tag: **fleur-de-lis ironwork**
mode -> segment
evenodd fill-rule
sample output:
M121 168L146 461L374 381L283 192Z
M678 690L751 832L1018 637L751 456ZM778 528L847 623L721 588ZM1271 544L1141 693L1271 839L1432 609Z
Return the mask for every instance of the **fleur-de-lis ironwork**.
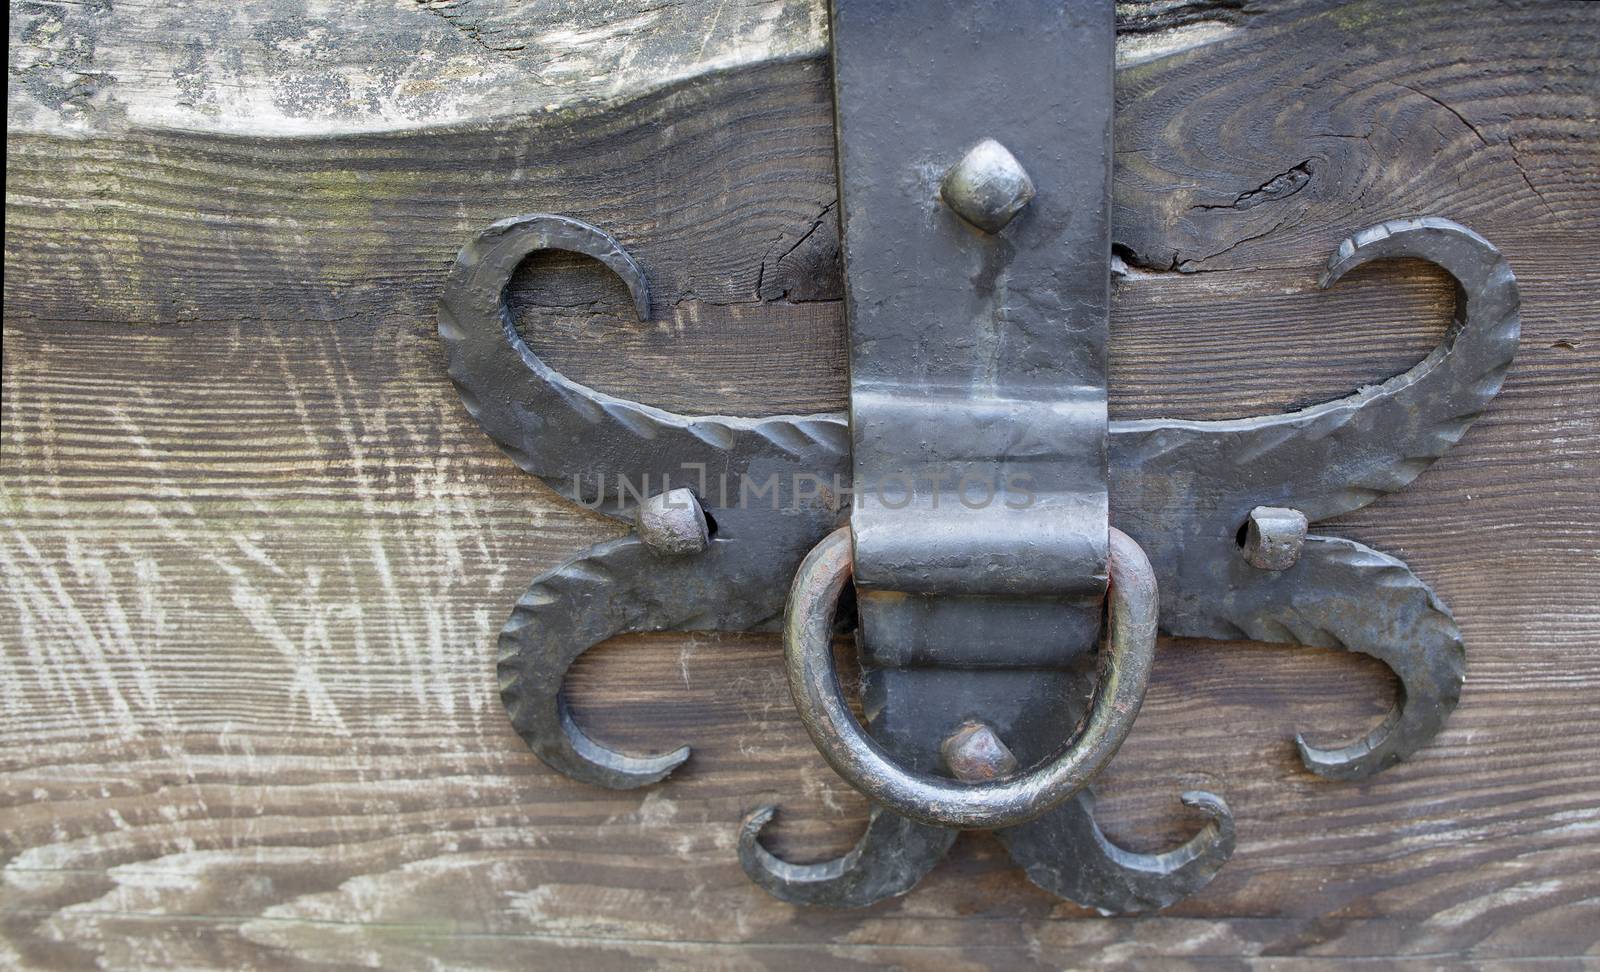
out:
M593 225L562 216L530 215L497 221L462 249L444 291L438 318L450 373L470 414L518 466L574 501L638 526L632 535L595 546L531 581L500 634L500 692L517 732L547 764L579 781L620 789L656 784L689 758L687 747L646 756L617 752L583 734L561 695L565 672L584 650L621 633L666 630L773 630L783 617L793 575L849 567L837 531L850 525L851 506L818 485L852 482L851 432L846 415L833 413L752 418L685 415L607 395L573 382L542 363L519 335L505 304L504 291L519 262L535 250L567 250L599 259L626 282L641 320L651 313L646 275L618 242ZM1306 533L1307 525L1352 511L1405 486L1455 444L1498 391L1519 342L1518 290L1508 263L1487 240L1446 218L1398 219L1360 230L1339 245L1318 285L1329 287L1354 268L1375 260L1416 257L1440 267L1457 282L1456 318L1432 353L1400 375L1342 398L1295 412L1231 421L1111 421L1105 439L1109 520L1144 556L1159 592L1158 626L1168 636L1334 647L1374 656L1396 673L1401 692L1391 712L1360 740L1328 748L1295 738L1307 770L1330 779L1362 779L1403 759L1437 735L1458 699L1464 672L1463 639L1448 609L1402 561L1347 539ZM1205 820L1190 840L1165 854L1135 854L1111 843L1097 825L1086 777L1059 791L1052 807L1003 818L997 835L1035 884L1104 913L1163 907L1205 885L1234 851L1234 822L1222 797L1201 791L1181 795ZM869 741L925 779L942 767L976 786L1048 760L1098 698L1091 654L1046 671L983 673L1018 712L1001 722L1030 727L1020 736L972 722L952 734L928 733L935 720L901 716L909 689L891 680L866 680ZM751 879L777 896L799 903L857 906L909 890L949 850L958 828L929 821L979 819L890 809L879 799L855 849L833 861L797 866L774 857L757 839L774 808L760 808L741 825L738 856ZM923 664L939 699L973 692L975 673ZM1027 206L1036 188L1025 172L997 205L1015 212ZM617 482L661 485L652 496L610 489ZM805 679L790 630L791 682ZM961 198L943 203L977 226ZM954 729L967 713L951 710L938 715ZM758 503L738 484L761 483ZM1007 164L989 149L978 162Z

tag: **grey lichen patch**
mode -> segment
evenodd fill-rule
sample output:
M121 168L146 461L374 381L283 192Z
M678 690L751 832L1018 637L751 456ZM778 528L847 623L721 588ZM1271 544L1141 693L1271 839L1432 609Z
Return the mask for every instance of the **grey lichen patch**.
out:
M576 107L615 104L709 72L756 64L822 56L826 50L825 8L821 0L763 0L735 7L707 0L679 0L641 8L598 3L525 5L506 0L398 0L391 6L330 0L245 0L229 4L125 5L101 1L81 4L20 3L12 12L8 123L12 132L83 135L132 127L269 136L324 135L402 130L570 112Z
M649 5L618 5L589 0L531 5L505 0L398 0L389 5L323 0L244 0L223 4L114 4L109 0L70 4L18 3L12 10L8 125L13 132L80 136L132 127L268 136L333 135L481 123L530 115L560 117L610 106L707 74L765 63L826 58L828 47L826 0L755 0L735 5L716 0L667 0ZM1238 0L1147 0L1117 4L1119 65L1138 64L1230 36L1244 13Z
M414 0L419 10L437 17L460 33L462 37L487 51L494 52L511 52L525 50L526 44L503 38L504 29L488 23L476 14L481 14L482 8L472 7L464 0Z
M41 3L18 3L11 11L11 38L8 71L8 128L14 129L29 122L42 113L56 117L68 124L79 124L96 114L118 114L113 94L117 77L99 67L98 39L111 8L109 0L95 0L75 8Z

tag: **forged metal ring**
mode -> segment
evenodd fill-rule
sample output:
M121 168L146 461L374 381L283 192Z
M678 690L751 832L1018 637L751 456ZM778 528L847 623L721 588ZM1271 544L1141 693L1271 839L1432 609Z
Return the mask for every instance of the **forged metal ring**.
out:
M795 576L785 615L784 633L787 675L795 704L814 743L836 772L868 797L899 814L931 825L967 829L997 829L1019 825L1039 816L1081 791L1112 757L1129 733L1146 691L1154 653L1157 624L1157 586L1152 567L1139 545L1124 533L1110 527L1108 636L1100 653L1098 680L1087 714L1072 738L1052 757L1026 773L977 785L910 771L899 766L860 726L846 704L833 664L831 638L835 610L844 587L853 574L850 531L847 525L826 536L808 555Z

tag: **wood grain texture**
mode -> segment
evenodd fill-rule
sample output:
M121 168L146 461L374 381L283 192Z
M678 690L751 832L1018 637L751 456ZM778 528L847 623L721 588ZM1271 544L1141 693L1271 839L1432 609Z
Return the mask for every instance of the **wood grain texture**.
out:
M1403 368L1438 340L1452 296L1439 274L1409 263L1366 268L1321 294L1314 274L1340 236L1377 219L1428 212L1466 222L1505 250L1524 290L1524 344L1500 397L1460 444L1405 491L1322 528L1405 558L1452 606L1468 642L1468 685L1445 734L1411 761L1361 784L1327 784L1298 769L1288 735L1344 739L1380 716L1394 687L1379 665L1328 651L1203 642L1164 642L1146 709L1102 786L1102 814L1113 837L1147 851L1188 834L1177 791L1198 785L1224 794L1238 815L1239 851L1212 886L1156 917L1105 920L1032 889L991 838L973 834L911 895L853 914L792 909L747 884L732 849L742 813L774 799L785 809L773 839L785 854L817 858L850 845L865 805L825 767L791 712L774 639L742 634L622 637L581 660L571 684L579 719L605 742L649 748L682 740L697 753L666 785L620 794L572 783L543 767L513 734L495 695L493 637L527 579L620 528L568 504L511 466L468 419L445 378L432 313L455 249L493 218L547 209L592 219L623 240L651 276L655 319L630 322L623 287L592 263L553 255L531 258L511 290L521 327L548 361L597 387L680 409L760 413L841 407L845 395L827 65L812 55L752 54L747 65L486 121L296 135L116 123L67 130L20 119L14 78L8 148L4 346L0 400L0 966L31 968L838 968L1285 967L1332 963L1581 968L1600 958L1600 371L1594 240L1600 237L1600 4L1451 4L1185 3L1123 9L1115 237L1131 271L1115 288L1110 396L1116 417L1236 417L1316 402ZM159 15L117 6L142 31L101 33L91 61L148 45ZM671 30L733 45L700 7L683 3Z
M664 0L633 4L581 2L526 4L511 0L242 0L215 5L27 0L11 16L9 128L68 135L103 134L151 127L260 136L343 134L407 130L491 119L548 116L621 101L714 71L826 53L826 7L811 0Z

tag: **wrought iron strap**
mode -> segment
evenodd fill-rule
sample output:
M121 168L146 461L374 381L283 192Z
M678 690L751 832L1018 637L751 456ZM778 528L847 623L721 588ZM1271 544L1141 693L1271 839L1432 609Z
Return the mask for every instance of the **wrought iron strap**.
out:
M1105 348L1108 328L1109 207L1114 21L1110 3L835 0L832 11L833 63L850 361L856 583L870 642L876 640L871 591L949 595L1103 595L1106 582L1107 541Z

